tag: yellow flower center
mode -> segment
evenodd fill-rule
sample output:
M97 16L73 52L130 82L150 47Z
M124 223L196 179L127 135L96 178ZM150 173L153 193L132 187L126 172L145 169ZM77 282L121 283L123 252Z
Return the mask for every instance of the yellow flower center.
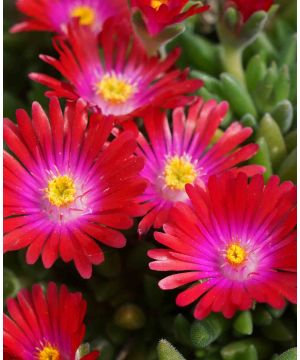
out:
M158 11L161 6L162 5L166 5L168 4L168 0L151 0L151 2L150 6L157 11Z
M71 12L71 17L75 17L80 19L79 20L80 25L91 25L94 23L96 15L94 10L92 7L84 5L85 6L79 6L81 5L74 7Z
M124 80L120 79L114 75L105 75L100 82L98 82L96 86L97 88L97 93L101 95L105 100L114 104L121 104L127 101L133 94L136 88Z
M49 344L47 344L43 349L39 351L37 356L38 360L60 360L60 354L58 350L54 347L53 347Z
M184 190L186 184L193 183L197 176L197 174L194 165L188 161L185 157L173 156L167 163L164 172L164 176L166 185L173 190Z
M54 178L48 182L48 187L45 191L49 202L57 207L63 207L68 205L72 203L75 199L76 189L73 180L69 176L65 175L63 176L58 176Z
M226 258L231 265L238 265L242 264L245 260L247 255L245 249L238 244L236 243L232 243L232 244L228 246L226 253Z

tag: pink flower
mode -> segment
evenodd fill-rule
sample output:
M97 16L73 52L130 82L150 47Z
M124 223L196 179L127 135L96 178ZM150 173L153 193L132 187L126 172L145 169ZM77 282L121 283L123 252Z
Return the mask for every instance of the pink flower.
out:
M249 1L241 0L226 0L225 7L233 6L237 8L240 12L242 15L244 23L245 22L250 18L252 14L258 11L268 11L272 5L273 4L273 0L253 0Z
M12 27L11 32L31 31L35 30L40 31L48 31L62 34L66 33L68 24L74 19L78 19L80 24L86 26L90 26L93 32L99 33L102 29L105 20L113 16L121 15L120 13L126 14L129 22L129 11L125 0L112 0L108 1L90 0L17 0L16 5L19 11L26 15L28 18L24 21Z
M4 329L3 338L5 359L18 360L45 359L60 360L77 360L76 353L84 337L85 331L85 326L83 322L86 311L86 303L82 298L82 293L71 293L64 285L59 288L53 283L49 283L45 295L40 285L34 285L31 292L25 289L21 290L18 294L16 299L7 299L7 305L9 316L4 314ZM96 350L82 357L82 360L96 360L99 354Z
M147 179L149 184L146 190L139 200L144 203L147 213L139 225L138 232L143 234L151 227L159 228L167 221L169 212L177 201L189 201L185 189L187 183L196 184L203 181L206 183L211 175L221 173L227 170L243 171L250 175L263 171L262 167L255 165L244 166L236 168L238 164L249 159L257 152L258 148L256 144L241 145L252 133L252 129L243 127L237 122L232 123L216 143L212 144L213 138L226 113L229 105L225 102L218 104L213 100L205 102L200 97L188 110L186 115L183 108L174 109L171 127L169 124L166 114L156 110L148 113L144 118L144 122L147 138L139 132L137 154L145 159L145 165L141 173L143 177Z
M190 285L178 295L176 300L177 306L186 306L198 300L193 315L198 319L203 319L211 312L222 312L226 318L232 317L237 310L246 310L251 308L254 301L267 304L278 309L283 308L287 300L296 304L296 232L294 228L296 223L296 189L292 182L279 183L279 178L273 175L265 186L263 175L255 175L249 182L246 174L240 173L236 175L228 172L219 176L211 176L206 187L187 185L186 188L191 204L179 203L172 209L168 224L164 225L164 233L156 233L154 238L166 248L151 250L147 254L156 261L150 263L150 268L159 271L174 271L178 273L166 277L158 283L161 289L173 289L186 285Z
M27 248L26 258L27 264L34 264L41 254L44 266L49 269L59 257L66 262L73 260L77 269L83 278L89 278L92 273L92 266L104 262L104 254L98 243L117 248L125 247L126 238L119 230L131 228L133 221L131 217L141 215L140 207L135 198L145 190L146 182L138 175L143 166L143 159L132 154L137 146L134 134L130 131L124 132L114 139L109 141L113 127L112 119L104 118L99 114L88 117L85 104L82 100L67 106L63 115L57 99L50 99L49 118L38 103L32 104L32 121L24 109L17 110L17 125L6 118L4 125L4 138L8 147L12 153L4 152L4 252Z
M194 4L188 10L184 11L183 10L189 0L132 0L132 7L141 11L149 33L152 35L156 35L166 27L183 21L187 18L193 15L201 13L209 9L209 5L203 6L199 3Z
M112 115L119 122L134 116L139 116L144 111L152 106L168 108L186 104L192 100L186 95L195 91L202 85L201 81L193 79L187 80L187 70L183 72L179 70L171 69L179 55L177 50L169 55L164 61L156 57L149 58L137 40L122 26L117 26L116 21L108 21L105 25L101 37L101 48L96 37L88 27L77 27L70 29L68 43L61 38L57 38L54 45L60 56L59 60L43 54L42 59L54 67L66 78L68 82L61 81L43 74L31 74L30 78L45 85L51 89L47 94L74 100L80 97L84 99L95 112L100 112L104 115Z

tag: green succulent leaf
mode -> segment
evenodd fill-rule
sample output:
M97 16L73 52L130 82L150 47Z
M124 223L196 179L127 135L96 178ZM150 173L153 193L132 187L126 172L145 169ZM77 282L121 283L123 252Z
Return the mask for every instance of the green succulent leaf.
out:
M250 311L244 311L239 314L234 321L233 326L235 330L244 335L251 335L253 331L253 326L252 315Z
M274 109L271 114L271 115L276 122L280 128L283 134L286 134L290 129L292 125L294 112L293 111L293 107L290 101L288 100L284 100L280 102L279 102Z
M256 109L250 96L248 92L234 77L227 73L223 73L220 77L222 82L223 90L224 97L228 100L232 109L238 117L242 117L244 114L248 113L256 117L257 114Z
M167 340L161 339L163 340L160 340L158 345L157 348L158 356L159 360L185 360L185 358L176 350L174 346L170 344Z
M282 354L278 356L277 360L296 360L297 358L297 348L294 348L290 349Z
M284 140L280 129L278 125L275 121L270 114L266 114L262 119L259 126L257 133L257 138L263 137L268 145L272 166L274 169L278 168L286 156L287 152Z

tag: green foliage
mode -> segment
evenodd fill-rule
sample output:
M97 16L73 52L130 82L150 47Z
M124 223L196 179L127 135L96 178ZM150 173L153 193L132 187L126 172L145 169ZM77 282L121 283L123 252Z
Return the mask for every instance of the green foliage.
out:
M157 348L158 356L159 360L184 360L186 359L166 340L160 340L160 341Z
M7 268L3 268L3 295L4 299L6 299L10 297L14 297L21 288L21 284L18 278L15 273Z
M290 349L279 356L278 355L277 360L296 360L297 358L297 349L295 348L291 348L293 349Z
M46 272L40 262L32 266L25 264L24 252L5 254L4 259L4 298L14 296L22 287L28 287L37 282L44 284L51 280L66 284L72 289L81 291L88 302L87 327L86 341L90 343L91 349L98 349L101 353L100 360L182 360L186 359L225 360L268 360L276 353L276 360L296 360L295 339L296 327L295 320L296 308L290 305L279 311L257 303L253 309L236 315L234 319L226 320L217 313L202 321L193 319L190 307L179 309L174 302L175 292L163 292L157 285L161 275L149 271L147 252L152 246L153 233L140 242L134 230L126 234L128 245L125 249L105 250L105 262L96 268L92 280L83 281L71 265L59 261ZM217 30L213 23L211 33L205 34L200 32L199 15L193 18L193 27L185 23L186 29L182 34L183 26L174 27L152 41L151 52L180 33L167 47L167 51L179 45L183 51L178 64L182 67L191 67L191 76L203 80L205 85L198 93L206 99L227 100L230 106L230 111L221 126L224 131L234 119L253 129L252 142L256 142L260 148L257 154L248 162L263 165L266 169L264 176L266 181L272 174L278 174L282 180L296 181L297 140L296 135L296 53L295 0L282 0L280 10L274 15L260 12L247 23L243 30L242 37L237 38L236 27L239 21L237 12L232 8L228 9ZM49 34L37 33L11 35L8 30L18 17L12 0L5 0L4 45L4 115L14 120L15 110L20 107L30 110L30 103L35 100L45 105L49 102L44 96L45 88L29 80L27 75L31 70L51 74L52 69L37 58L38 53L54 54ZM219 129L215 136L215 140L223 131ZM135 25L141 29L142 24L137 21ZM266 24L267 16L270 21Z
M234 321L233 326L235 330L244 335L251 335L253 331L253 326L252 315L250 311L244 311L238 315Z
M212 313L209 317L201 321L195 321L192 325L190 332L191 341L193 346L196 348L205 348L213 342L219 337L226 326L226 322L223 317Z
M263 137L267 143L270 155L271 163L274 168L278 168L286 156L287 152L283 136L281 132L279 127L270 114L267 113L261 120L257 133L257 138Z

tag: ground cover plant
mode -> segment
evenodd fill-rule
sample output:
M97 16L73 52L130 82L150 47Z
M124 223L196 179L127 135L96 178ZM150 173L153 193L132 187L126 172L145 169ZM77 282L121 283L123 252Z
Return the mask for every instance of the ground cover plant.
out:
M4 5L4 291L4 359L37 360L292 360L296 359L296 150L296 0L209 0L204 2L179 0L5 0Z

